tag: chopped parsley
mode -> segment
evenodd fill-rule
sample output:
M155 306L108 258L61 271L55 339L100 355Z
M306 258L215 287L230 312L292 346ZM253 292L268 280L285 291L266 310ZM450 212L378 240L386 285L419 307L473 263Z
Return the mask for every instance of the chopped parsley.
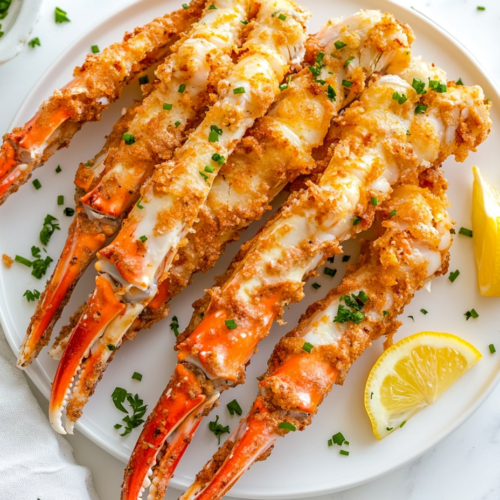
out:
M116 408L122 412L127 414L122 420L125 424L124 432L119 435L123 436L127 435L135 428L141 425L144 421L143 417L147 410L147 405L143 405L143 400L139 398L138 393L134 396L121 387L116 387L111 396ZM133 414L130 417L129 412L123 405L126 399L131 406ZM115 424L114 428L118 429L121 428L121 424Z
M449 278L450 282L452 282L452 283L456 280L460 273L460 271L458 270L455 271L450 273Z
M178 318L175 316L173 316L172 321L170 324L170 327L171 329L174 333L176 337L179 335L179 327Z
M221 129L215 125L211 125L210 130L210 132L208 138L209 142L218 142L219 140L219 136L223 134L223 133L222 129Z
M400 424L400 428L401 428L406 424L406 420L404 421Z
M400 105L404 104L407 100L407 98L405 94L400 94L397 91L393 93L392 99L399 103Z
M40 293L38 290L34 289L32 293L30 290L26 290L24 294L23 293L23 297L26 297L27 301L30 302L37 300L40 298Z
M36 46L41 46L41 45L40 41L38 37L36 37L28 42L28 45L33 48Z
M296 428L292 423L288 422L284 421L286 422L281 422L278 426L278 428L294 432L296 431Z
M424 114L429 106L420 104L416 106L415 110L415 114Z
M314 289L318 289L321 288L321 285L316 282L312 284L312 286Z
M242 411L241 407L235 398L234 400L227 404L227 407L230 414L232 417L235 413L236 414L240 416L242 415Z
M134 372L133 376L132 374L132 379L140 381L142 381L142 376L143 378L142 374L138 373L139 372Z
M238 87L234 89L233 88L233 93L236 94L244 94L246 92L244 87Z
M490 353L492 354L496 352L496 348L495 348L494 344L490 344L489 347Z
M462 86L464 85L462 79L460 78L454 83L457 85L462 85Z
M225 325L226 325L228 329L232 330L237 328L237 325L234 319L229 319L231 320L225 320Z
M393 430L393 427L387 427L386 430L389 431Z
M69 216L73 216L75 212L75 210L73 208L67 207L63 210L64 215Z
M347 295L340 297L339 302L344 301L347 307L339 303L337 314L333 321L338 323L353 322L356 324L360 324L365 317L364 313L360 311L369 300L369 298L364 291L360 291L357 295L352 292L351 296Z
M341 49L348 45L347 44L339 40L334 43L336 49L340 50Z
M336 269L328 268L330 267L325 267L324 271L324 275L325 274L329 276L334 277L336 275L337 271Z
M410 131L408 130L406 130L406 135L411 135Z
M389 311L385 310L383 312L383 319L385 323L385 317L389 315Z
M466 318L467 322L470 318L474 318L475 320L479 316L475 309L470 309L472 310L468 311L464 314Z
M182 92L183 94L186 88L186 85L185 84L181 84L178 89L178 92L182 94Z
M67 12L63 10L58 7L55 7L55 22L60 24L61 23L66 22L70 22L70 20L67 16Z
M39 180L37 179L36 179L32 181L32 183L36 190L39 190L42 186Z
M223 426L219 423L218 422L219 418L218 414L215 421L211 422L209 422L208 426L210 431L212 431L218 439L218 443L220 446L220 436L225 433L229 433L230 431L229 426Z
M417 78L413 78L412 85L412 86L419 95L425 94L426 92L425 88L425 84L421 79Z
M473 231L465 228L463 227L461 227L459 231L459 234L469 237L472 237L473 235Z
M62 170L59 164L55 170L56 173L60 173Z
M99 53L100 51L99 47L97 46L99 45L92 45L91 48L92 53L95 54Z
M311 352L314 347L314 345L308 342L305 342L302 347L302 350L307 351L305 352L311 353Z
M33 269L31 274L35 277L35 278L40 279L45 275L48 268L50 264L54 260L49 256L48 256L44 259L37 259L33 261Z
M48 244L51 237L55 230L60 230L57 219L49 214L45 217L42 229L40 232L39 237L42 244L46 246Z
M324 52L319 52L316 59L315 64L314 66L309 66L308 68L312 75L316 77L320 76L321 70L324 66L322 63L324 56Z
M171 110L173 106L173 105L168 103L164 103L163 105L163 109L166 110Z
M332 436L332 440L334 444L336 444L340 446L345 442L345 438L341 432L339 432Z
M125 133L122 137L125 143L125 144L130 145L134 144L136 141L134 135L129 133Z

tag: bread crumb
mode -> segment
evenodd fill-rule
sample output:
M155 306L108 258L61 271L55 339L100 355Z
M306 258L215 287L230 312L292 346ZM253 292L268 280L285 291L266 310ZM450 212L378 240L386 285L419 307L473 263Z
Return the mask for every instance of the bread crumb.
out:
M10 269L13 263L14 262L12 258L5 254L3 254L2 257L2 261L5 267Z

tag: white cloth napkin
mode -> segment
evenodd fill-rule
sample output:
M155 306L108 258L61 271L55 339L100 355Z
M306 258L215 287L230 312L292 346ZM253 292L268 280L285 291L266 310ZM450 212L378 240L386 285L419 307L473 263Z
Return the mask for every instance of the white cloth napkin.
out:
M87 468L77 465L73 457L71 446L67 441L52 430L47 417L43 412L28 385L24 374L15 366L16 360L0 327L0 500L98 500L92 484L90 473Z

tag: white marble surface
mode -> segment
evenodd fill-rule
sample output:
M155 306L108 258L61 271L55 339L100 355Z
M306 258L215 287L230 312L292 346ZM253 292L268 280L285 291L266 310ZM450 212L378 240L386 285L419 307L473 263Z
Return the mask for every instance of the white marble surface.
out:
M371 483L346 491L317 498L325 500L380 500L384 499L429 500L439 499L470 500L496 500L500 498L500 385L481 408L459 429L415 462ZM6 132L12 118L36 80L69 43L94 24L96 18L101 19L132 0L112 1L89 0L78 2L67 0L45 0L44 12L34 34L40 38L42 46L32 49L28 47L15 59L0 68L0 133ZM500 0L397 0L401 4L410 5L437 22L469 48L500 87L500 59L498 55L498 32L500 28ZM102 500L118 499L124 465L78 433L68 439L74 448L77 461L91 469L96 490ZM56 5L66 10L72 22L67 24L54 25L53 12ZM48 403L31 383L33 391L45 410ZM167 500L177 499L179 491L169 490ZM477 4L487 7L484 12L477 12ZM302 2L307 7L307 0Z

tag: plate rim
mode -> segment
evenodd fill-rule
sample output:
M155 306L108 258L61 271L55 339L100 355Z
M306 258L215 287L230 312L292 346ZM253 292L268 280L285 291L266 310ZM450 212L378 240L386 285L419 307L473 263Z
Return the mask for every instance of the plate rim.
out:
M500 382L500 372L499 370L489 384L468 410L464 412L444 431L434 441L424 444L402 461L382 472L375 472L371 475L339 486L297 491L293 493L274 493L268 494L252 492L251 496L242 492L236 493L231 492L231 497L259 500L297 499L318 496L342 491L362 485L387 475L415 460L456 430L477 411ZM412 24L412 18L428 25L431 29L436 31L457 49L474 67L489 84L500 102L500 91L495 81L481 63L464 44L430 17L411 6L400 5L396 0L380 0L381 4L387 4L391 11L403 13L409 18L407 23ZM24 113L27 103L36 91L39 82L45 79L60 62L81 42L83 37L100 30L113 19L119 16L127 16L127 12L137 9L142 0L135 0L127 6L118 8L111 12L99 23L93 26L92 30L81 32L72 43L53 60L27 93L9 125L9 131L15 126L20 115ZM76 425L79 431L102 449L122 462L127 463L128 455L112 447L93 431L91 427L86 425L83 417ZM36 361L24 371L47 400L50 395L50 386L40 376L41 368ZM7 326L8 322L3 311L3 307L0 307L0 322L9 346L17 357L19 350L14 337ZM178 489L185 489L189 484L174 477L171 481L171 487ZM0 293L0 306L6 306ZM154 3L163 3L158 0L150 0ZM374 0L364 0L368 3L374 3ZM0 284L3 285L3 280L0 275ZM383 5L378 10L386 10Z

